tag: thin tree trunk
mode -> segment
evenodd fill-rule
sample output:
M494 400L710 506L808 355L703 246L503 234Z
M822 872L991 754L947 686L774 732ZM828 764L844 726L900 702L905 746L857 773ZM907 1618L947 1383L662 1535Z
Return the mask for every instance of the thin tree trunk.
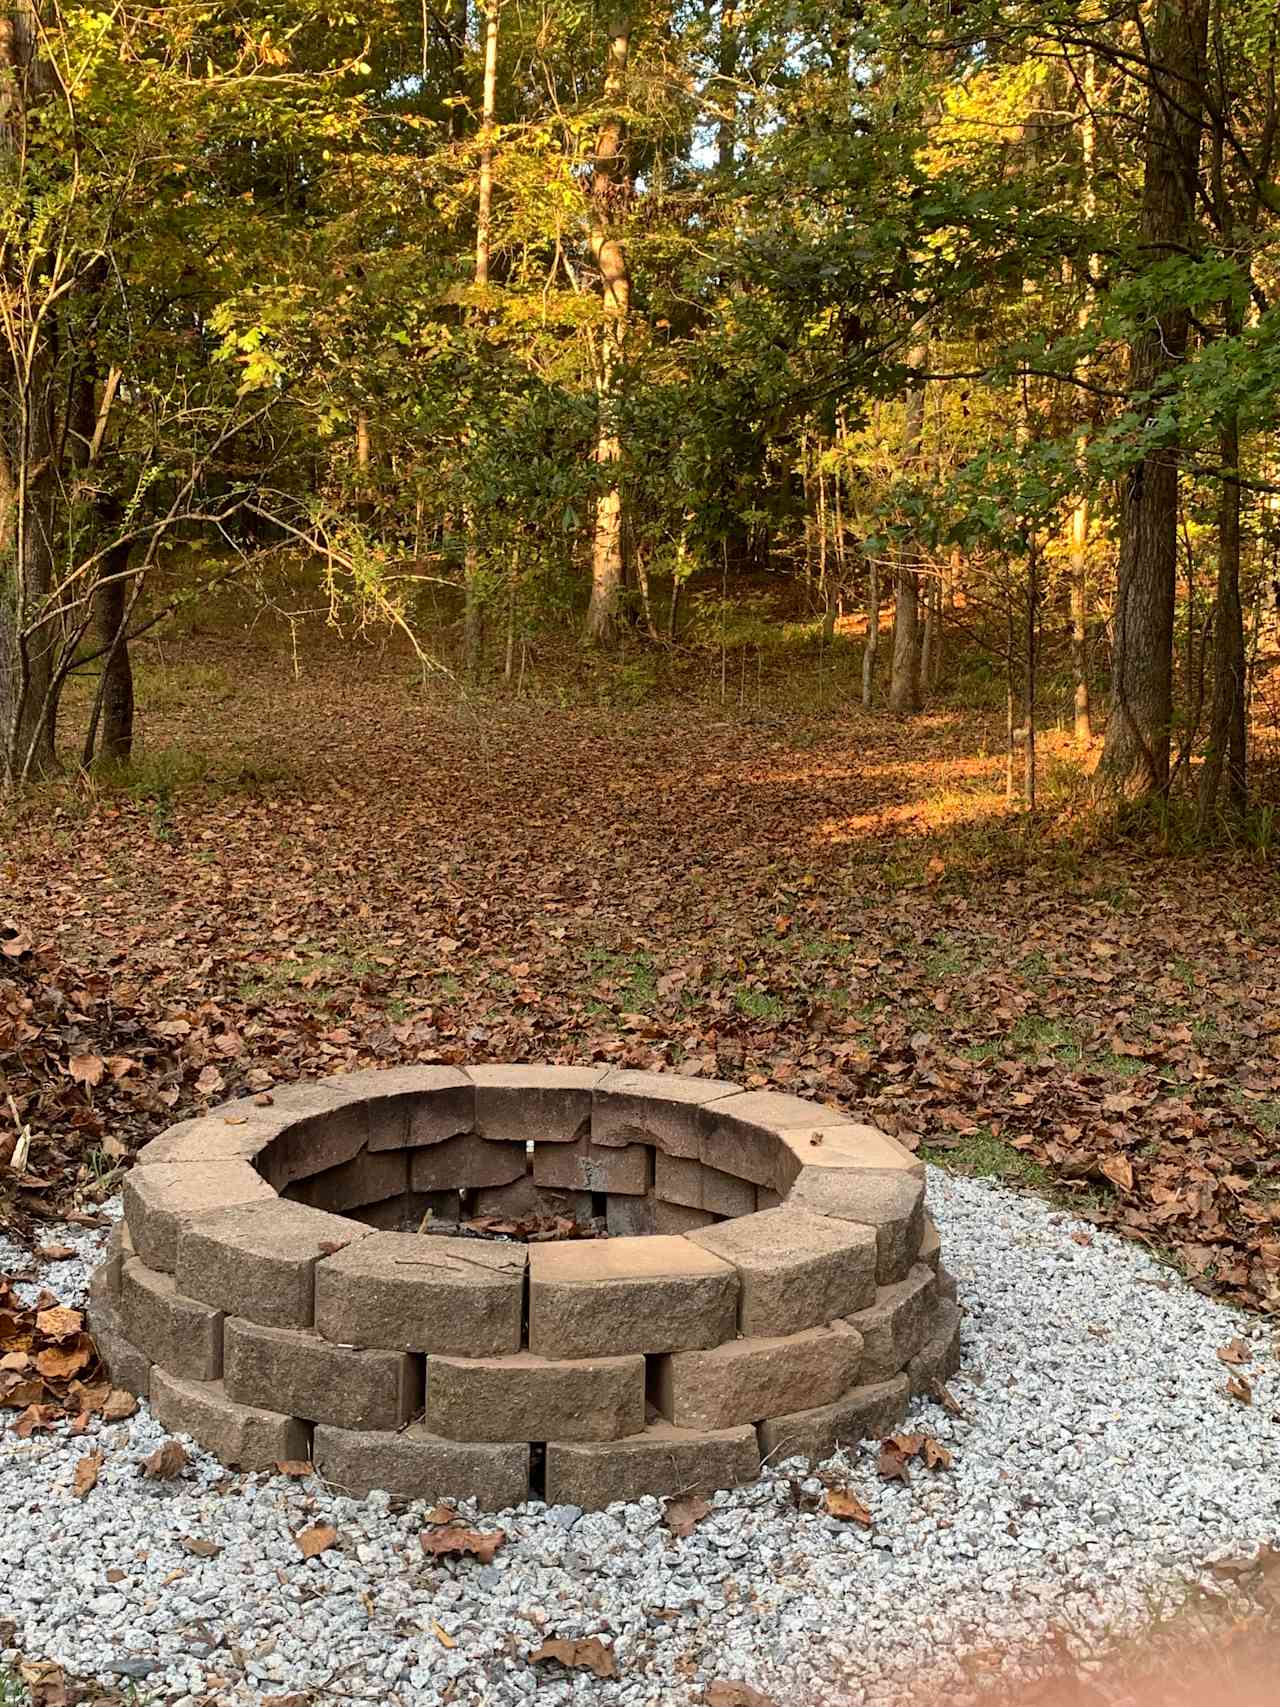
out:
M1069 547L1070 648L1073 683L1073 723L1076 742L1087 743L1092 737L1092 715L1090 695L1088 643L1088 551L1092 509L1088 494L1082 488L1071 509ZM1095 164L1096 160L1096 77L1095 58L1092 50L1086 50L1082 76L1084 105L1081 121L1082 216L1091 228L1096 218ZM1078 315L1078 327L1083 333L1091 313L1088 299L1082 300ZM1079 433L1078 448L1083 466L1083 453L1090 437L1087 423ZM1085 266L1086 279L1092 280L1095 262L1091 256ZM1081 362L1076 372L1087 377L1088 361Z
M881 602L880 570L878 561L873 557L869 565L869 575L867 605L868 626L862 661L862 705L869 710L873 704L875 668L879 645L880 614Z
M737 128L737 76L740 54L738 18L733 0L721 0L719 12L719 36L717 48L716 98L719 109L717 128L717 165L721 174L726 176L732 172L735 164Z
M1241 487L1234 475L1239 463L1239 417L1233 409L1221 425L1219 454L1224 473L1219 504L1218 566L1214 624L1214 684L1209 741L1199 781L1198 807L1201 824L1206 826L1216 809L1225 764L1227 772L1229 808L1236 817L1242 816L1248 805L1246 735L1246 666L1244 625L1240 591Z
M1148 450L1126 477L1122 502L1111 699L1104 747L1097 780L1102 793L1133 798L1165 793L1169 784L1173 678L1172 661L1177 562L1178 448L1172 441ZM1141 229L1144 247L1154 263L1186 251L1194 242L1195 201L1202 127L1209 0L1160 0L1150 34L1147 132ZM1130 347L1129 388L1133 408L1144 418L1154 414L1175 386L1188 341L1189 319L1186 309L1174 307L1136 335Z
M496 108L500 0L485 0L484 12L485 26L481 124L477 190L476 241L473 280L477 290L488 286L491 256L493 168L493 137ZM480 561L472 515L465 518L466 536L464 575L464 670L470 679L479 673L483 647L483 605Z
M608 25L609 40L604 91L606 114L598 137L591 188L590 249L601 277L603 304L597 387L597 419L594 458L602 473L602 486L596 499L592 549L592 585L585 627L586 639L606 647L616 642L621 599L626 579L625 536L623 506L621 404L622 368L631 294L630 271L620 229L628 190L625 154L626 124L620 110L628 68L632 22L629 12L623 10Z
M893 650L888 708L897 715L906 715L919 709L919 579L916 567L917 553L914 541L903 541L895 551ZM916 468L923 439L925 388L922 382L911 386L906 395L901 460L904 471L909 473ZM922 341L913 345L907 354L907 366L913 370L923 369L927 361L927 344Z

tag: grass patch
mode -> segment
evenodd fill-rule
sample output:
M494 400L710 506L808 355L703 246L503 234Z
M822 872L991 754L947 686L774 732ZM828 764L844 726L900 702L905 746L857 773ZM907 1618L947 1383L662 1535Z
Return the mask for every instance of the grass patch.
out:
M760 1020L774 1020L781 1019L786 1011L782 999L766 991L739 987L735 992L735 1002L740 1012L749 1017Z
M954 1172L1047 1190L1053 1183L1051 1175L1043 1166L994 1135L988 1128L979 1128L976 1132L962 1137L954 1144L941 1149L922 1144L920 1153L925 1160Z
M321 1006L334 987L379 971L377 961L366 951L307 951L303 945L299 955L286 958L240 982L237 992L242 1000L253 1003L266 1003L284 997L308 1005Z
M1026 1057L1035 1058L1050 1053L1077 1064L1083 1059L1083 1046L1072 1028L1057 1021L1034 1015L1024 1015L1008 1033L1007 1044L1010 1052Z
M658 999L656 968L651 957L641 952L625 952L596 948L587 951L587 971L595 984L606 983L624 1012L645 1012L656 1006Z

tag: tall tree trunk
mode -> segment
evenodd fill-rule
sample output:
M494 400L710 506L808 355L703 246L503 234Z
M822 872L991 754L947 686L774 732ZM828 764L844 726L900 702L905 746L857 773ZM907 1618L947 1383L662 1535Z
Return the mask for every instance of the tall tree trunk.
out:
M739 23L734 0L720 0L717 53L716 99L719 110L716 139L717 151L717 166L721 174L728 176L735 166L737 126L737 77L740 55Z
M914 541L906 540L895 550L893 647L888 708L897 715L905 715L920 709L919 667L919 578L916 567L917 553ZM901 456L902 468L909 474L916 468L923 437L925 388L922 382L911 386L906 395ZM928 345L921 340L907 352L907 365L913 370L923 369L927 361Z
M625 10L611 20L604 95L607 112L598 138L591 188L590 248L602 280L603 310L597 385L597 421L594 457L603 472L603 484L596 501L592 553L592 586L585 627L587 639L608 646L616 640L619 608L626 576L622 467L623 449L620 415L623 355L630 304L631 280L620 230L628 188L625 156L626 126L620 108L628 67L632 21Z
M869 565L867 612L868 627L862 662L862 705L869 710L873 704L875 668L879 642L881 595L879 563L873 558Z
M500 0L485 0L484 13L485 25L481 123L477 191L476 239L473 281L477 289L488 286L490 269L493 175L493 137L496 108ZM483 642L483 607L480 563L473 516L467 515L464 603L464 669L470 678L479 673Z
M1087 492L1081 489L1072 507L1069 526L1070 649L1074 691L1073 718L1075 739L1084 744L1093 737L1089 674L1088 637L1088 551L1091 520L1091 503ZM1086 50L1082 79L1084 106L1081 122L1082 213L1086 224L1091 227L1096 217L1095 163L1096 159L1096 88L1095 59L1092 50ZM1077 324L1083 333L1091 312L1087 298L1080 305ZM1089 426L1085 425L1079 434L1079 449L1082 454L1089 439ZM1086 281L1092 281L1095 258L1090 257L1085 266ZM1084 360L1076 371L1086 376L1089 364Z
M1111 695L1104 749L1097 774L1100 791L1133 799L1164 793L1169 785L1173 679L1172 659L1177 562L1178 448L1168 442L1148 451L1124 479ZM1195 201L1202 127L1209 0L1159 0L1150 35L1148 74L1150 78L1141 229L1144 247L1154 263L1186 251L1194 242ZM1143 418L1155 413L1176 383L1188 340L1188 311L1179 307L1167 311L1132 340L1129 363L1129 391L1135 409Z
M54 664L60 636L59 624L46 608L53 588L54 534L58 513L58 483L55 465L54 384L47 336L33 332L26 310L30 280L19 276L12 281L13 316L0 358L0 448L5 466L0 506L0 656L0 783L9 788L53 771L56 704ZM0 152L16 158L24 151L28 109L48 83L37 55L38 21L32 0L11 0L0 20Z
M1248 800L1246 760L1246 653L1240 585L1241 490L1237 475L1240 452L1238 414L1232 409L1220 429L1220 456L1224 471L1219 504L1218 564L1214 624L1214 684L1209 742L1199 781L1199 817L1204 826L1216 810L1225 762L1228 781L1228 803L1234 816L1243 816Z

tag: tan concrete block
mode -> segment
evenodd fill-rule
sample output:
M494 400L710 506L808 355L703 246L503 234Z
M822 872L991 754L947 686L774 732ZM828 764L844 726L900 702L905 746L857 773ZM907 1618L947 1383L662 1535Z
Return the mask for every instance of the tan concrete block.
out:
M645 1360L641 1355L574 1360L547 1360L525 1352L502 1359L428 1357L426 1388L426 1427L437 1435L456 1440L491 1441L527 1441L549 1437L566 1440L606 1440L641 1432L645 1419Z
M679 1350L712 1345L734 1335L738 1277L732 1265L682 1238L656 1236L540 1244L529 1247L529 1350L545 1358L577 1358Z
M757 1206L757 1187L747 1181L706 1166L702 1170L703 1209L720 1217L732 1218L755 1214Z
M593 1197L590 1191L543 1188L536 1184L531 1175L527 1174L507 1185L483 1188L471 1194L471 1206L465 1218L502 1217L516 1222L564 1216L581 1224L590 1221L593 1213Z
M470 1189L508 1184L525 1174L528 1167L527 1149L523 1142L504 1143L468 1133L437 1142L425 1148L410 1151L409 1185L413 1191L432 1192L449 1189Z
M597 1145L610 1146L640 1143L654 1146L668 1155L698 1158L701 1132L697 1110L726 1097L741 1093L741 1087L731 1082L673 1074L626 1069L609 1071L592 1092L591 1135Z
M264 1178L279 1192L294 1183L350 1161L368 1142L370 1128L368 1106L359 1093L348 1088L342 1075L327 1079L279 1086L270 1091L272 1113L289 1117L289 1123L257 1158Z
M783 1191L790 1191L800 1169L856 1169L878 1171L903 1171L923 1181L925 1177L925 1163L895 1139L873 1127L833 1116L829 1119L801 1128L785 1128L779 1134L782 1146L778 1177L774 1183Z
M702 1209L655 1200L653 1207L654 1224L653 1232L659 1235L680 1235L717 1224L715 1216Z
M278 1407L309 1422L327 1422L354 1429L394 1429L407 1422L422 1405L422 1362L403 1351L357 1349L332 1343L307 1330L279 1329L228 1317L224 1329L224 1380L227 1396L240 1405L268 1409Z
M657 1359L651 1395L663 1416L677 1427L711 1431L833 1401L857 1383L862 1346L861 1336L842 1322L784 1337L740 1339L707 1350L676 1353Z
M134 1159L135 1166L223 1160L254 1160L291 1124L292 1116L275 1112L274 1108L257 1106L252 1099L245 1098L211 1110L205 1115L180 1122L170 1127L139 1150Z
M179 1228L201 1214L213 1212L239 1203L275 1200L276 1194L245 1160L225 1160L205 1163L160 1164L132 1170L125 1178L123 1197L126 1220L137 1251L150 1268L173 1272Z
M912 1393L926 1392L935 1381L944 1381L958 1372L961 1362L961 1312L956 1304L945 1298L938 1298L924 1344L908 1365L907 1373Z
M698 1153L705 1164L757 1184L783 1191L790 1185L794 1170L783 1134L798 1128L807 1132L838 1123L847 1123L847 1117L805 1099L783 1093L764 1091L744 1091L712 1103L700 1113L701 1140Z
M114 1223L104 1247L103 1259L95 1271L95 1278L100 1277L100 1283L113 1301L119 1301L123 1263L136 1254L126 1223L121 1219Z
M223 1313L180 1293L172 1275L152 1270L136 1257L123 1264L119 1315L127 1338L151 1360L180 1378L202 1381L215 1380L222 1374L223 1346Z
M362 1071L342 1077L344 1088L365 1099L368 1112L368 1148L372 1151L429 1145L471 1130L474 1123L474 1088L468 1074L462 1069L440 1065L414 1065Z
M606 1074L606 1068L549 1066L538 1064L494 1064L467 1068L475 1087L475 1129L484 1136L501 1141L568 1142L586 1133L589 1126L592 1090Z
M874 1227L877 1235L877 1282L883 1286L903 1279L918 1258L924 1227L925 1180L903 1170L876 1170L804 1166L785 1199L787 1204L838 1219Z
M405 1195L409 1188L409 1154L400 1148L374 1151L365 1149L345 1163L299 1181L288 1189L290 1200L340 1216L350 1210Z
M533 1178L538 1185L583 1191L637 1195L645 1195L653 1182L653 1149L643 1143L604 1148L583 1137L569 1143L534 1145Z
M472 1499L485 1511L499 1511L523 1503L529 1496L529 1445L523 1442L508 1444L466 1443L440 1439L416 1423L403 1431L352 1431L325 1424L316 1425L312 1461L326 1481L351 1497L363 1498L376 1487L401 1500L431 1502Z
M117 1304L111 1297L100 1267L91 1278L86 1315L88 1330L107 1369L111 1384L145 1398L148 1394L152 1360L130 1341L124 1329Z
M610 1237L648 1236L660 1231L657 1225L655 1201L650 1194L643 1197L619 1195L608 1196L606 1207L606 1230Z
M756 1210L763 1210L778 1207L784 1202L783 1194L773 1188L764 1186L756 1186Z
M310 1428L304 1421L277 1412L237 1404L228 1397L222 1381L204 1383L180 1380L158 1367L153 1372L150 1399L152 1410L169 1432L187 1435L223 1462L247 1470L270 1470L279 1462L309 1460L311 1447Z
M611 1442L548 1442L546 1450L546 1497L549 1504L571 1503L595 1511L617 1501L632 1501L646 1494L665 1496L712 1491L748 1483L759 1474L759 1453L755 1429L745 1426L711 1432L690 1432L660 1422L631 1437Z
M909 1396L907 1376L899 1375L884 1382L860 1385L831 1403L763 1421L759 1428L760 1448L768 1462L775 1465L793 1456L821 1461L845 1445L890 1434L905 1417Z
M310 1327L314 1319L314 1271L317 1260L368 1234L364 1226L298 1203L280 1199L242 1205L205 1215L183 1227L178 1238L176 1280L179 1291L229 1314L267 1325L286 1327Z
M654 1157L654 1194L660 1201L698 1209L703 1209L703 1166L696 1158L673 1156L659 1150Z
M913 1267L905 1279L879 1288L874 1303L847 1319L862 1335L864 1344L861 1377L864 1383L884 1380L902 1372L921 1347L932 1319L937 1292L936 1277L927 1264L920 1263Z
M937 1227L926 1210L924 1221L924 1228L919 1255L919 1260L926 1263L937 1273L940 1265L941 1247Z
M954 1303L958 1302L958 1289L955 1277L940 1263L937 1275L937 1285L938 1295Z
M874 1229L833 1220L784 1205L689 1234L688 1241L735 1265L740 1279L739 1331L746 1336L791 1334L844 1317L874 1301L877 1238Z
M519 1350L527 1249L520 1245L434 1235L375 1233L318 1264L316 1271L316 1329L327 1340L343 1344L458 1355L502 1356Z

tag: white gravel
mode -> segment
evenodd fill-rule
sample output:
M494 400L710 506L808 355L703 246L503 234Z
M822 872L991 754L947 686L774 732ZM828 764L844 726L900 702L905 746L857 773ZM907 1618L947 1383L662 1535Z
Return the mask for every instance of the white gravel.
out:
M1280 1376L1270 1327L1198 1296L1134 1246L1082 1227L1037 1198L933 1173L930 1198L966 1314L963 1374L951 1384L965 1419L922 1403L910 1422L952 1446L954 1469L882 1484L869 1446L836 1463L876 1520L870 1531L796 1508L787 1473L716 1499L713 1513L685 1540L670 1537L654 1499L592 1515L532 1503L492 1520L509 1534L494 1563L427 1561L418 1543L421 1512L331 1495L317 1482L231 1475L201 1452L175 1484L140 1479L137 1464L164 1436L148 1413L83 1435L0 1436L0 1614L16 1623L16 1656L57 1661L73 1674L138 1678L142 1697L243 1703L311 1689L322 1699L502 1707L538 1693L538 1701L683 1707L715 1679L741 1679L785 1701L905 1703L923 1678L960 1703L995 1677L1032 1667L1050 1628L1066 1629L1081 1653L1146 1620L1216 1557L1238 1557L1280 1537ZM526 1654L546 1636L597 1636L616 1649L617 1681L528 1664ZM1216 1349L1238 1334L1252 1343L1253 1406L1230 1400ZM317 1520L337 1527L342 1546L304 1562L292 1536ZM99 1485L80 1503L69 1494L77 1458L94 1449L107 1454ZM48 1268L46 1282L69 1303L82 1296L84 1269L68 1261ZM182 1537L215 1542L222 1550L207 1560L183 1550ZM95 1241L72 1228L55 1235L88 1250ZM16 1256L0 1238L0 1271Z

